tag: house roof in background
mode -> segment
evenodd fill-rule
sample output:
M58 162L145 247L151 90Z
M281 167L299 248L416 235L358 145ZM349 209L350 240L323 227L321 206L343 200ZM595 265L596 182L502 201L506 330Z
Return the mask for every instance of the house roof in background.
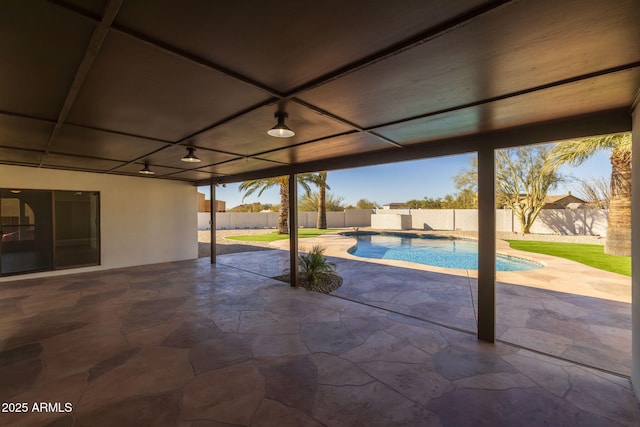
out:
M545 199L545 203L554 203L565 200L571 200L572 203L576 202L581 203L586 203L586 201L572 194L565 194L561 195L551 195L546 197Z

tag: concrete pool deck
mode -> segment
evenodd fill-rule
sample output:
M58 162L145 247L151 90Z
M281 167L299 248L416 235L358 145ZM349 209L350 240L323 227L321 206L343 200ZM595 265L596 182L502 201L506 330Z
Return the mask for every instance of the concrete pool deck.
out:
M511 249L505 241L497 239L497 252L505 255L533 261L543 264L545 268L526 271L510 272L496 272L497 281L513 284L621 302L631 303L631 277L608 272L590 267L583 264L562 258ZM358 257L351 254L347 251L357 243L354 238L336 233L328 233L318 237L299 239L299 250L305 251L316 245L325 249L325 255L339 258L370 262L378 264L409 268L413 269L467 277L477 278L477 270L467 270L444 268L401 261ZM288 240L281 240L270 243L273 248L288 250L289 246Z

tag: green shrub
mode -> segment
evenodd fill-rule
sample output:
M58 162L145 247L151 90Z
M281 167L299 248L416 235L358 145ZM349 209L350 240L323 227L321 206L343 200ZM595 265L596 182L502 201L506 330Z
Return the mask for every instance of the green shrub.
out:
M301 286L309 290L327 294L335 290L341 286L343 282L342 278L336 274L335 263L329 262L323 255L324 249L316 245L307 253L298 256L299 264L299 274L297 286ZM274 277L274 279L286 282L290 282L290 272L287 268L281 276Z
M323 293L329 293L341 286L343 279L336 274L335 263L329 262L324 255L324 249L316 245L308 253L299 255L299 285L305 287L306 289Z

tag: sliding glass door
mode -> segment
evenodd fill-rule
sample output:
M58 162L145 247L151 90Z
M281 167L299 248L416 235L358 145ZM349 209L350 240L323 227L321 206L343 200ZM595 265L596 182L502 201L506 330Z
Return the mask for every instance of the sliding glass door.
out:
M61 268L85 265L94 265L99 263L98 227L99 223L98 214L98 194L93 192L54 191L55 204L55 254L54 263L56 268Z
M0 257L0 274L11 274L43 270L49 270L53 268L53 258L52 195L51 191L31 190L9 190L1 189L0 194L0 226L1 230Z
M100 264L99 224L99 192L31 190L27 189L0 189L0 275L6 275L91 265Z

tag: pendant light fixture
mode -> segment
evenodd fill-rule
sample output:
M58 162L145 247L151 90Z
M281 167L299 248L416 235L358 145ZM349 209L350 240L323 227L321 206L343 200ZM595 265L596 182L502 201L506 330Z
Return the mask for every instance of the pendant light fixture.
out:
M187 162L194 163L201 162L201 158L200 160L194 153L195 149L194 147L187 147L187 151L188 151L187 155L181 159L182 161Z
M282 138L286 138L293 137L296 133L288 127L285 123L285 119L288 118L288 114L284 112L276 112L274 116L277 118L277 124L267 132L270 136Z
M148 175L152 175L156 173L155 172L149 169L149 165L145 161L144 168L139 171L140 174Z

